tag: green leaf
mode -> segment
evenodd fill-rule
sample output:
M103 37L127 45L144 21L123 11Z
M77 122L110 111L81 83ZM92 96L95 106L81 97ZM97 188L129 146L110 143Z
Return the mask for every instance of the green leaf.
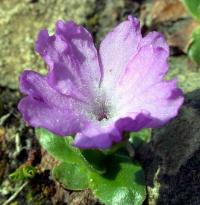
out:
M149 142L151 138L151 129L144 129L138 132L132 132L131 131L129 140L135 149L139 148L139 147L145 143Z
M62 185L68 189L73 190L80 190L87 189L89 186L88 181L88 168L83 165L73 163L73 164L65 162L62 163L53 169L53 175Z
M57 136L54 134L44 129L40 129L42 128L36 130L36 135L38 136L40 144L41 144L44 149L48 151L48 153L54 157L56 159L60 161L72 163L83 163L84 161L83 157L79 149L76 148L72 146L73 139L69 136L70 137L63 137Z
M181 0L186 7L193 17L194 18L198 20L200 20L200 0Z
M200 27L196 28L198 29L195 29L192 35L192 42L189 48L188 49L188 56L195 62L199 65L200 65Z
M37 172L37 169L35 167L28 165L23 165L21 166L14 171L14 172L9 175L9 178L13 181L18 181L25 180L29 179L34 178Z
M103 160L105 156L102 151L96 150L85 150L81 151L77 148L72 145L73 141L73 138L69 136L68 137L64 137L58 136L44 129L40 129L42 128L36 130L36 135L38 136L39 140L40 143L45 150L56 159L62 162L64 162L82 164L86 166L94 171L102 173L106 170L105 169L102 165L103 165Z
M98 150L82 150L81 152L84 157L90 165L91 168L92 166L93 171L95 170L97 172L101 174L105 172L106 171L105 168L104 162L106 158L106 156L102 151Z
M95 173L90 173L91 175L90 186L94 193L101 201L107 205L141 205L145 199L146 195L145 187L144 182L144 174L142 168L138 165L134 164L128 157L114 156L107 162L108 167L106 174L102 175L99 175Z
M72 146L72 138L70 137L65 138L57 136L43 129L38 129L37 132L41 144L48 152L61 163L53 169L52 173L55 179L62 183L65 188L72 190L80 190L90 188L93 192L101 201L107 205L141 205L145 199L145 195L144 174L141 167L132 162L129 157L115 154L107 155L103 154L100 150L82 150L82 151Z

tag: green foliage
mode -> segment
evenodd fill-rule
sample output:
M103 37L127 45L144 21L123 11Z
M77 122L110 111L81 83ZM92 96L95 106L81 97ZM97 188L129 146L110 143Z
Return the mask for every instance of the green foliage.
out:
M48 150L49 154L50 154L56 159L60 161L72 163L81 163L84 161L80 158L83 158L80 151L76 148L72 146L69 146L72 144L73 140L73 138L69 136L70 137L59 137L58 135L56 138L54 134L43 129L37 129L36 132L37 136L42 136L38 138L40 139L39 140L44 149Z
M200 27L199 27L193 31L192 38L192 42L189 48L188 49L188 54L191 59L195 62L200 65Z
M181 0L186 7L193 17L194 18L197 20L200 20L200 0Z
M32 166L28 165L24 165L18 168L12 173L9 176L10 179L14 181L18 181L30 179L34 177L37 172L36 168Z
M188 49L188 55L191 59L191 60L195 62L199 65L200 65L200 27L198 27L198 28L194 30L192 36L191 43ZM193 17L195 19L199 21L200 21L200 0L181 0Z
M72 137L59 137L43 129L38 129L37 132L41 145L55 158L60 161L60 164L53 169L52 173L55 179L62 183L65 188L73 190L80 190L90 188L96 196L103 202L108 205L141 205L146 197L144 181L144 174L142 168L138 165L132 162L132 161L129 157L115 154L107 155L99 150L82 150L82 151L72 146Z
M90 176L91 178L91 187L96 196L103 202L108 205L141 205L145 198L145 191L144 174L140 166L135 164L127 157L122 156L118 155L113 155L115 156L110 157L107 163L107 172L103 175L99 175L93 172Z
M72 190L81 190L89 188L88 179L88 172L87 167L83 165L81 167L79 164L73 163L61 162L58 166L54 168L52 173L55 178L56 179L62 183L64 187L68 188Z
M139 148L139 147L145 143L149 142L151 138L151 129L144 129L138 132L131 132L130 134L130 138L129 140L135 149Z
M36 133L39 138L40 143L43 147L43 148L47 150L49 154L51 154L53 157L61 162L64 162L86 166L90 169L95 169L97 172L97 169L96 169L99 165L95 162L99 162L101 161L97 159L99 158L103 158L105 156L101 153L102 156L99 156L99 152L96 151L92 152L92 155L93 161L88 158L92 156L91 155L87 154L90 150L85 151L81 151L72 145L74 139L70 136L66 137L55 136L54 134L43 129L38 129L37 128Z

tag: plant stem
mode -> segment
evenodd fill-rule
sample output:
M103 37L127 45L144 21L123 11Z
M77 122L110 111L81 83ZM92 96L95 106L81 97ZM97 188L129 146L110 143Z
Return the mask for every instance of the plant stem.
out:
M20 187L19 188L9 199L5 201L2 205L7 205L17 197L17 196L24 188L28 183L28 181L27 181Z

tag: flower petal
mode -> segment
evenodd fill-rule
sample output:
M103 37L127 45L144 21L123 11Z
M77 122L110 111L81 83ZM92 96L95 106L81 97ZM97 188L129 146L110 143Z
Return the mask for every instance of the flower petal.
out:
M139 50L138 54L130 61L125 71L124 75L120 78L116 88L117 92L117 96L114 98L119 99L117 105L120 115L127 113L127 117L128 115L133 112L137 113L143 110L147 111L150 115L152 119L148 124L147 127L156 127L160 126L168 121L172 118L176 116L179 109L183 102L183 97L182 92L178 89L176 85L176 81L167 81L163 80L164 77L168 69L167 60L168 54L168 50L164 48L158 47L154 44L150 45L147 44Z
M49 36L47 31L43 30L39 33L37 42L35 47L37 52L41 55L49 67L48 80L52 87L56 88L60 92L67 95L72 95L74 91L82 97L82 93L88 96L92 89L98 87L100 82L101 76L101 72L98 60L97 52L94 46L93 40L90 34L86 29L81 26L76 25L74 22L68 22L58 21L56 25L56 34L52 36Z
M138 131L143 128L147 126L146 125L152 121L152 117L151 117L149 112L141 110L140 112L136 113L126 113L126 116L122 117L117 120L115 124L118 130L122 133L125 131L129 132Z
M50 86L49 85L46 79L46 77L41 75L36 72L28 70L26 70L21 74L20 79L20 90L25 94L33 97L34 98L39 99L43 101L45 101L45 103L51 106L55 106L60 107L69 106L69 104L71 108L74 106L70 105L76 102L75 101L72 97L68 96L68 97L63 95L59 93Z
M82 129L87 121L85 115L86 117L86 112L83 111L86 110L86 105L82 102L76 100L70 97L65 96L59 93L48 85L46 78L32 71L24 71L20 78L20 88L22 92L29 96L23 98L19 103L18 108L21 112L26 122L28 122L31 126L36 127L42 127L47 129L59 135L69 135L74 134Z
M159 83L156 84L150 88L145 91L133 101L130 109L133 110L137 111L138 110L143 109L149 112L152 118L152 121L147 124L146 127L156 128L161 126L176 116L181 105L182 105L184 100L182 91L181 90L177 88L177 84L176 80L173 80L169 81L163 81Z
M123 137L123 133L126 131L137 131L144 127L150 122L152 121L152 119L148 112L144 111L139 112L141 113L129 113L129 116L125 116L108 122L106 125L102 126L102 125L103 124L99 123L90 122L87 127L76 135L75 138L74 145L80 148L85 149L104 149L108 148L114 143L120 142L121 141Z
M100 61L102 65L103 73L103 86L108 89L110 89L114 88L115 82L126 67L126 66L137 50L141 39L141 34L139 22L136 18L129 16L128 20L125 21L120 24L109 33L107 34L105 38L102 42L100 46Z
M74 145L80 148L85 149L104 149L109 148L112 144L113 142L117 142L121 141L121 134L114 126L114 124L105 127L98 124L92 123L91 123L81 132L77 133L76 137L75 135Z
M37 99L28 96L23 98L18 105L18 108L23 115L24 120L30 125L36 128L40 127L45 128L58 135L65 136L67 136L72 135L81 130L86 122L84 118L81 116L77 116L73 113L68 110L63 109L59 109L55 107L51 107L49 106L45 103Z
M168 69L167 59L168 57L168 52L161 48L154 47L154 45L147 45L143 47L142 47L134 57L129 63L125 70L125 71L118 80L117 85L116 91L117 91L119 96L123 96L127 95L129 97L130 97L126 94L129 93L135 97L136 96L140 95L142 91L159 82L163 79Z
M140 47L143 47L149 45L153 45L155 49L156 48L160 48L164 49L167 53L168 56L169 54L169 47L164 37L161 33L154 31L149 33L142 39L142 41L140 43Z

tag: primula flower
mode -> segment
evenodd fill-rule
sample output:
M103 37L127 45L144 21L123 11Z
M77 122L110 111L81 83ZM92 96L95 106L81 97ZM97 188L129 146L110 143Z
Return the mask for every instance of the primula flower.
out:
M58 135L62 136L75 135L74 145L78 147L83 148L108 148L113 144L122 140L124 132L134 131L138 131L143 128L157 128L168 122L172 118L176 116L179 109L183 102L183 98L181 90L176 85L176 80L166 81L164 77L168 69L167 59L169 55L169 48L161 34L157 32L152 32L142 38L139 22L136 18L129 16L127 20L121 23L110 32L106 36L100 45L99 52L95 48L91 34L83 27L71 22L58 21L56 24L55 34L50 36L47 30L41 30L37 38L35 49L41 56L48 66L48 73L44 76L29 70L24 71L20 77L20 89L26 95L20 102L18 107L22 114L24 119L32 126L45 128Z

